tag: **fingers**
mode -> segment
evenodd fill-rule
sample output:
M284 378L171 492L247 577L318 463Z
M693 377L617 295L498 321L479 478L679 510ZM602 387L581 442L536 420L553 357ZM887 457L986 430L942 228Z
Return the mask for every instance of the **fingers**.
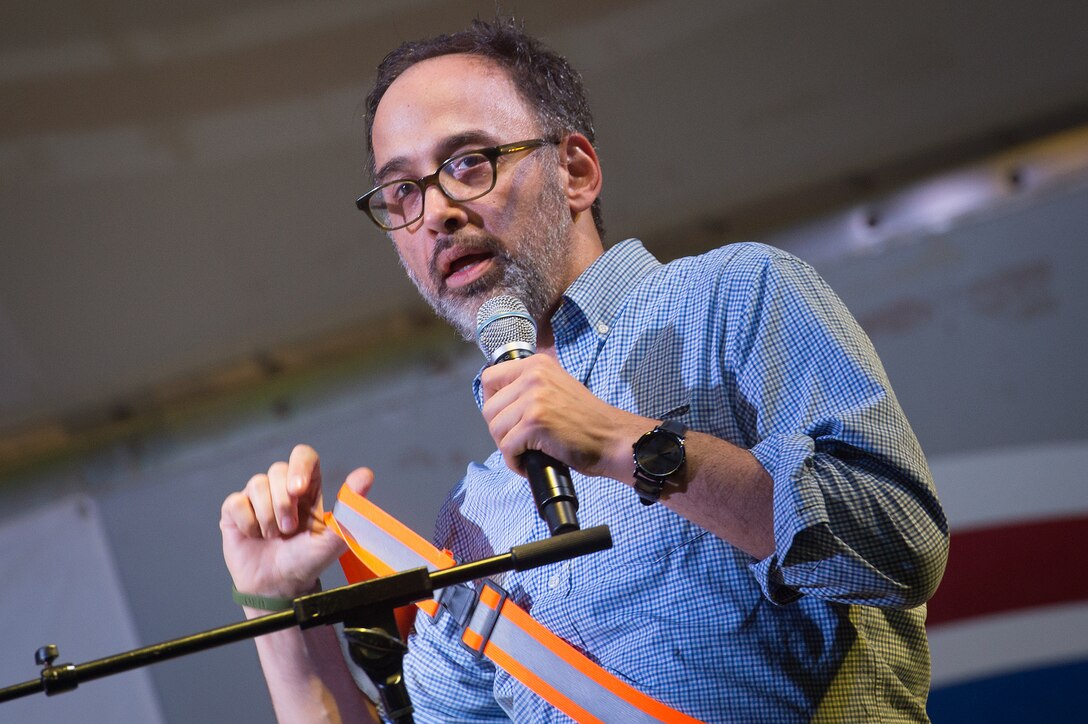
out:
M231 495L224 501L221 512L221 525L233 527L246 537L272 538L291 535L299 529L300 518L321 517L321 474L318 456L312 448L306 445L298 445L292 451L289 461L273 463L266 474L253 475L242 491Z
M524 475L520 458L521 454L531 447L530 437L532 424L521 410L508 406L502 408L487 420L488 429L499 450L503 453L504 460L509 468L520 475ZM538 445L531 449L539 449Z
M493 366L485 371L486 378L481 378L486 398L482 412L490 434L503 454L508 466L517 473L523 474L518 458L526 449L543 449L554 413L552 407L557 395L557 386L553 378L558 373L567 374L552 368L551 360L541 355Z
M254 512L248 495L246 491L232 493L225 499L221 509L221 515L220 528L226 536L232 529L240 532L243 537L258 538L264 535Z
M637 439L638 432L632 433L631 429L641 430L644 418L611 406L598 398L553 359L543 354L492 366L485 370L481 379L486 396L482 411L490 433L509 467L517 473L525 475L520 457L527 450L539 450L587 475L598 475L630 464L621 461L630 459L630 440Z
M268 475L260 474L252 476L242 491L229 495L224 502L221 511L221 527L226 533L230 527L236 529L242 536L250 538L271 538L281 536L282 532L277 520L276 508L273 502L272 489L273 485Z
M276 527L281 534L288 535L295 532L299 528L300 516L309 517L313 514L320 514L319 507L322 481L318 454L309 445L297 445L292 451L288 461L275 463L268 471L269 489Z
M313 501L320 494L322 482L318 455L314 449L307 445L296 445L292 451L287 466L287 489L294 498L307 498Z
M298 505L295 494L289 488L289 464L281 461L274 464L270 467L267 475L269 499L271 508L268 514L268 524L264 529L268 533L290 534L297 528L298 520ZM259 516L263 523L265 519Z
M527 358L512 360L499 364L492 365L483 370L481 377L481 388L485 400L490 400L493 394L518 379L530 361L537 362L536 357L546 357L543 355L534 355Z
M249 509L249 514L253 519L257 527L256 532L260 537L267 538L277 537L280 533L280 529L277 519L276 511L271 490L274 484L270 475L258 474L250 478L242 492ZM277 465L270 468L270 473L275 472ZM252 530L249 537L258 537Z
M237 529L243 536L253 538L273 538L290 536L302 528L313 530L322 526L321 475L319 460L315 451L305 444L294 447L288 462L275 462L265 474L258 474L251 477L242 491L230 495L224 502L221 513L221 527L227 526ZM355 492L366 497L373 485L375 476L371 469L363 467L353 470L344 481Z

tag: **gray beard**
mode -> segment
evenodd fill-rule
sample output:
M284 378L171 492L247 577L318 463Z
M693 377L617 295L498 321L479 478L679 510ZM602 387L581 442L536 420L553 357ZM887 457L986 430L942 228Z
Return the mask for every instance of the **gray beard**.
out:
M566 201L556 178L553 183L545 183L545 189L530 219L518 246L517 257L511 256L508 249L494 236L484 233L458 237L458 241L470 239L474 247L483 248L492 254L493 269L470 284L455 290L448 289L437 266L438 253L454 243L452 237L436 245L428 271L433 285L429 288L421 284L417 275L401 260L403 267L421 295L437 313L455 328L466 341L474 342L476 338L476 316L480 307L486 300L506 293L521 300L539 327L564 293L563 257L568 248L572 223Z

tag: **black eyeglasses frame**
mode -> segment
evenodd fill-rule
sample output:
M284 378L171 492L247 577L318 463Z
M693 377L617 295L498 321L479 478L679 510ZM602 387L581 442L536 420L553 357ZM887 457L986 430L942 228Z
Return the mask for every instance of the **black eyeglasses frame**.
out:
M456 154L443 161L433 173L418 179L403 178L391 180L376 186L355 200L357 208L367 214L373 223L384 231L392 231L411 225L423 217L427 187L434 185L450 200L456 202L463 202L475 200L484 196L494 189L498 176L497 160L501 156L534 149L548 145L556 145L560 142L552 139L536 138L495 146L468 150ZM482 155L489 161L492 172L492 181L488 188L479 193L463 198L454 197L441 184L440 177L444 169L455 161L471 155ZM402 224L390 227L379 220L370 204L370 199L384 188L406 182L418 186L421 194L420 212L418 216Z

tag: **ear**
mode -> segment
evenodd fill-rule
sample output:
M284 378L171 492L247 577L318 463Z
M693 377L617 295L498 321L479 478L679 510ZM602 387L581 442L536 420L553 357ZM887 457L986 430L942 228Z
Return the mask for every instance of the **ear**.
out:
M602 183L602 174L599 160L591 143L585 136L573 132L562 141L559 148L562 163L566 173L566 193L573 217L588 210L600 194Z

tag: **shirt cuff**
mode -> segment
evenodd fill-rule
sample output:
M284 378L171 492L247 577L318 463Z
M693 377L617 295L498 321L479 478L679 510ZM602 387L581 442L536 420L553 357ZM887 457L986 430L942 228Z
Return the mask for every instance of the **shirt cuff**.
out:
M821 560L790 560L797 537L804 531L829 522L822 495L812 473L812 458L814 454L814 442L810 437L798 434L791 435L777 434L765 439L750 450L767 471L773 481L773 517L775 549L771 555L749 566L766 598L776 604L786 604L800 598L802 594L796 584L805 579L806 572L820 566Z

